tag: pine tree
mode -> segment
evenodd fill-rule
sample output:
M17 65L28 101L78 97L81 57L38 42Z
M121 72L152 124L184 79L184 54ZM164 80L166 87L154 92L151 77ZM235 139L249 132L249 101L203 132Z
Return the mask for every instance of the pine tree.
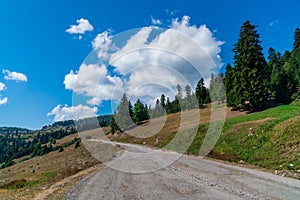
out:
M289 91L292 94L291 99L293 100L299 98L300 98L299 90L300 86L300 30L298 27L295 31L294 36L294 41L293 50L291 53L289 58L284 67L287 74L287 77L288 83L287 83Z
M215 78L214 73L211 73L210 81L209 90L212 91L212 89L214 86L215 82Z
M217 101L219 103L224 103L224 102L226 98L226 94L224 84L224 77L222 73L219 73L216 77L213 75L210 77L214 79L215 80L209 80L211 81L209 82L214 84L210 86L210 95L212 99L213 102Z
M183 97L182 93L182 89L181 85L177 84L177 98L180 102L181 101Z
M166 108L165 109L167 114L171 113L172 111L172 104L169 99L169 97L167 97L166 104Z
M190 110L192 107L191 91L191 87L188 85L186 85L185 90L186 94L185 103L185 108L186 110Z
M132 118L131 118L133 114L132 113L131 104L129 104L129 102L126 96L126 94L123 94L123 96L114 116L115 121L120 129L120 130L124 130L130 126L131 124L132 126Z
M113 134L118 131L121 131L117 124L115 120L116 113L114 113L114 115L111 121L110 126L110 133Z
M284 65L283 60L280 53L276 53L275 49L271 47L270 48L268 52L268 57L269 61L268 64L270 69L272 69L271 77L270 82L270 87L271 91L277 102L285 103L289 103L291 95L288 89L287 84L287 75L283 68Z
M150 117L155 118L162 116L164 114L162 112L163 108L161 106L159 99L157 99L156 102L155 106L152 112L152 116Z
M268 74L268 69L266 61L262 52L262 48L260 44L259 34L257 33L256 26L253 25L247 20L241 27L238 41L235 45L233 50L234 54L234 71L235 75L233 91L237 94L234 95L233 106L235 107L239 107L242 109L256 109L263 105L263 104L267 98Z
M300 48L300 29L298 28L297 27L294 33L294 40L293 47L293 51L299 48Z
M149 116L146 108L142 102L138 99L134 106L133 111L134 116L133 117L134 122L137 123L141 122L145 120L148 120L149 118Z
M160 103L161 107L164 108L166 107L166 103L164 102L166 102L165 95L163 94L161 94Z
M235 100L233 88L234 76L234 72L232 66L229 64L227 64L226 69L224 82L225 86L225 90L227 99L227 106L231 107L232 106L234 105L234 98Z
M181 106L180 102L178 98L178 95L176 95L174 101L172 103L172 113L180 112L181 110Z
M206 88L206 98L204 100L205 105L206 104L211 103L211 97L210 92L208 88Z
M131 101L129 101L128 104L129 115L132 120L134 114L133 111L133 107L131 103Z
M207 97L207 90L204 84L204 79L202 78L198 81L195 91L196 97L198 101L198 104L199 108L203 108L203 106L204 102Z

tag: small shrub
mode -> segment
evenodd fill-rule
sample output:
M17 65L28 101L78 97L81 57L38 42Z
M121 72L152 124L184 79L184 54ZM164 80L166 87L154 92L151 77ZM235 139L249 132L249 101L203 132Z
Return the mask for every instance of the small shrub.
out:
M77 141L74 146L75 149L79 147L80 145L80 141Z
M64 150L63 146L60 146L58 152L63 152Z

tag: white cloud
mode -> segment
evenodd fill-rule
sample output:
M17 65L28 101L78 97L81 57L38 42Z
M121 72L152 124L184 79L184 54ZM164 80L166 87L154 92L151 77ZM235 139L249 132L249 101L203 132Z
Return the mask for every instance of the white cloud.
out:
M87 103L94 105L99 105L102 100L108 100L117 98L120 98L122 94L123 82L119 77L109 75L107 68L103 65L100 66L96 64L92 64L86 65L87 64L82 64L79 70L75 72L73 71L66 75L64 80L65 88L73 91L78 94L83 94L87 96L92 98Z
M8 102L8 98L7 97L1 98L0 96L0 106L6 104Z
M72 119L78 120L76 119L82 119L90 117L94 117L98 111L98 110L96 107L92 108L91 107L80 104L79 105L70 107L67 105L57 105L52 111L47 114L47 116L51 116L54 115L54 121L62 121Z
M8 70L4 70L3 68L2 72L5 76L4 75L4 79L9 80L13 80L19 82L27 82L27 80L28 80L26 75L22 73L16 72L12 72Z
M77 24L78 25L71 25L69 29L68 29L65 31L71 34L83 34L88 31L93 31L94 29L92 25L91 25L87 19L82 18L78 20L76 20Z
M220 69L223 64L219 55L223 42L214 38L212 32L204 25L198 27L189 25L189 16L184 16L181 21L177 19L173 20L171 27L164 31L151 41L149 41L150 35L154 27L147 27L143 28L130 38L122 49L111 55L110 64L115 67L116 72L125 75L130 75L127 85L129 95L141 95L140 98L147 98L145 92L139 92L136 88L152 84L163 86L166 88L175 88L176 84L180 83L183 87L188 84L194 87L201 76L209 80L211 72L215 72L218 68ZM161 89L156 91L153 96L159 97L163 90L162 86Z
M6 89L6 87L4 83L0 82L0 91L2 91Z
M114 48L111 45L112 41L111 40L111 36L109 36L109 31L105 31L97 35L95 39L93 40L92 45L95 52L96 50L99 59L102 61L107 60L110 58L110 53L108 52Z
M213 36L213 32L208 29L206 25L197 26L188 24L190 19L187 15L180 20L175 18L168 29L160 29L156 27L144 27L137 31L136 30L125 32L124 35L118 35L117 38L124 42L124 38L130 38L117 49L114 45L119 46L119 44L114 44L112 38L107 31L97 35L92 44L94 50L97 54L100 64L82 64L78 72L72 71L65 76L64 84L66 89L69 89L76 93L85 95L90 98L86 103L93 105L100 105L103 100L119 100L124 91L133 101L140 97L144 102L152 104L163 93L172 99L176 92L176 85L181 84L183 88L188 84L194 88L201 76L209 80L211 72L215 72L222 67L223 63L219 54L221 51L221 46L224 42L218 40ZM113 71L108 69L107 64L113 66ZM156 35L151 35L156 30Z
M162 24L161 20L153 18L153 16L151 16L151 23L154 25L161 25Z

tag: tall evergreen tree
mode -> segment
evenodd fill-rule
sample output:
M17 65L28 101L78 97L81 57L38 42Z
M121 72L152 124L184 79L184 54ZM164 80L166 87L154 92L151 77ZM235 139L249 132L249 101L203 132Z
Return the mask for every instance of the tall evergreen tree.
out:
M203 108L203 105L205 100L207 96L206 88L204 84L204 80L202 77L198 82L196 87L195 92L198 102L199 108Z
M114 116L114 118L118 126L121 130L123 130L132 125L132 117L131 119L132 112L131 107L127 98L126 94L123 94L123 96Z
M266 61L262 52L262 48L260 44L259 34L257 33L256 26L252 25L248 20L243 23L241 27L238 41L235 45L233 50L234 54L234 71L235 75L233 91L236 95L234 96L233 107L238 107L244 109L248 108L252 109L256 109L263 105L263 104L267 98L267 91L268 81L267 83L269 73Z
M163 115L164 115L164 109L161 104L158 98L156 101L156 103L154 109L152 109L151 114L152 112L152 116L150 117L154 118L159 117Z
M297 27L294 33L294 40L293 47L293 51L299 48L300 48L300 29L298 28Z
M225 78L224 80L225 90L227 98L227 106L231 106L230 107L234 105L234 98L235 100L234 93L232 91L234 79L234 72L232 66L228 63L226 67Z
M144 105L140 100L141 99L138 99L134 106L133 111L133 119L135 123L138 123L149 119L149 117L147 109Z
M212 91L213 86L214 88L215 80L215 76L213 72L211 74L210 81L209 90Z
M289 92L293 94L292 95L291 99L293 100L297 98L300 98L299 90L300 86L300 30L298 27L295 31L294 36L294 40L293 51L292 51L288 60L285 64L285 68L287 75L288 85Z
M283 60L280 53L276 52L274 48L270 47L269 51L268 52L268 57L269 61L268 64L270 69L272 69L271 77L270 82L270 87L271 91L277 102L285 103L289 103L291 95L287 86L287 75L283 68L284 64Z
M170 112L174 113L182 111L181 110L181 104L178 98L178 95L176 95L174 101L172 101L172 111Z
M110 133L113 134L118 131L121 131L117 124L115 120L115 117L113 117L110 124ZM114 116L116 116L116 113L114 113Z
M182 93L182 89L181 85L177 84L177 99L180 101L183 97Z
M186 94L185 103L185 108L186 110L190 110L192 107L191 91L191 87L188 85L186 85L185 90Z
M226 94L224 84L224 75L221 73L220 73L215 77L216 76L212 76L210 77L215 79L209 81L214 84L211 86L210 87L210 95L212 99L213 102L217 101L219 103L224 103L226 98Z
M133 111L133 107L130 100L129 99L128 105L129 115L131 119L133 119L133 115L134 115Z
M172 104L169 99L169 97L167 97L166 104L166 108L165 109L167 114L172 113Z
M166 102L165 95L163 94L161 94L160 103L161 107L164 108L166 107Z

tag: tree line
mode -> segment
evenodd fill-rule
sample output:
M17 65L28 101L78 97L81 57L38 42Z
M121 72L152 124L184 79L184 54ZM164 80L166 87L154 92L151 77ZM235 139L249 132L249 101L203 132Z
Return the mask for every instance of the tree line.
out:
M209 88L204 85L204 79L200 78L193 93L190 85L184 86L185 94L184 98L182 88L178 83L177 88L177 93L173 101L163 94L156 102L153 108L142 103L139 98L133 106L124 93L119 106L118 105L111 122L111 133L123 130L148 119L159 117L165 114L174 113L184 110L199 108L203 108L204 104L212 102L225 103L234 110L256 110L265 106L266 102L273 100L279 103L287 104L296 99L300 98L299 92L300 82L300 30L298 27L294 33L294 42L292 52L286 50L283 55L275 50L274 48L270 47L268 53L268 62L265 58L261 44L260 37L256 29L258 26L252 25L248 19L243 24L240 29L238 40L233 49L234 57L233 56L234 65L227 64L225 74L221 73L217 74L211 73Z
M63 147L55 145L57 140L69 135L76 133L75 126L70 126L58 127L53 125L51 126L43 127L43 129L38 131L28 131L30 130L23 131L19 131L19 129L13 129L16 131L11 131L12 129L5 128L10 132L3 132L0 136L0 169L10 166L16 163L12 160L26 156L34 157L37 156L41 156L53 151L60 150L58 149ZM72 144L77 142L77 138L76 140L72 141ZM65 144L70 146L71 144Z
M283 55L275 50L274 48L270 47L268 51L268 63L262 51L260 37L256 29L257 26L253 25L247 20L241 27L240 31L239 38L233 49L234 55L234 66L227 65L224 79L226 95L227 95L227 105L235 109L255 110L263 107L268 100L274 100L279 103L287 104L294 100L299 98L300 74L300 31L298 27L294 33L294 42L292 52L286 50Z
M166 114L174 113L178 112L182 110L189 110L199 108L203 108L205 104L210 103L211 99L210 100L209 89L205 87L204 79L202 77L198 82L193 92L190 85L186 85L184 89L186 94L184 96L182 86L178 84L176 88L177 90L174 100L171 100L162 93L160 98L156 100L156 103L152 109L151 104L148 108L147 104L143 104L139 98L136 102L133 107L130 101L124 93L123 96L117 108L114 113L112 120L110 124L111 130L109 131L113 134L117 131L123 132L124 130L135 126L146 120L148 120L151 118L155 118L160 117Z

